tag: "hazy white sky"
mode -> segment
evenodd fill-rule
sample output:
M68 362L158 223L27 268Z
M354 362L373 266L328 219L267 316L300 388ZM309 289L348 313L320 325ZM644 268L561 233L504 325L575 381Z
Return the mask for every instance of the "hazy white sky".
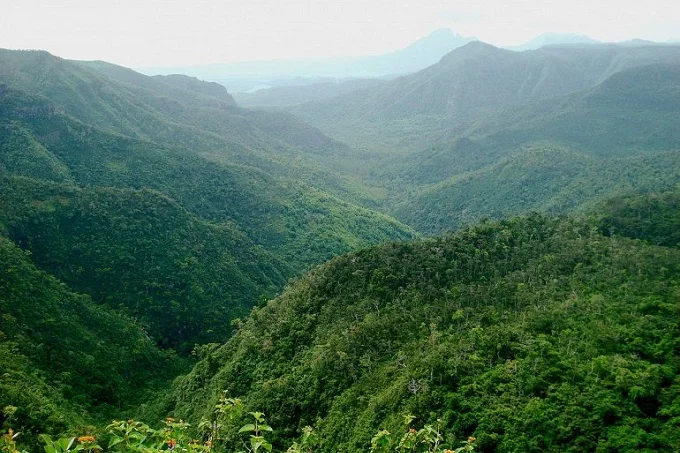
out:
M46 49L61 57L76 59L100 59L131 67L185 65L232 61L325 56L378 54L401 48L439 28L445 27L465 36L475 36L494 45L520 44L543 32L580 33L605 41L618 41L637 37L659 41L680 40L680 0L589 0L239 0L0 0L0 48Z

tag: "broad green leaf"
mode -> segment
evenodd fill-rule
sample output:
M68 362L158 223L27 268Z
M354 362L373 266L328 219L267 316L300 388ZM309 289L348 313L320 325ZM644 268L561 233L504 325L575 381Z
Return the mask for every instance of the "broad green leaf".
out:
M117 445L125 440L123 439L125 438L118 436L113 435L109 442L109 449L110 449L116 445Z
M237 432L241 433L246 432L250 432L255 431L255 425L253 424L246 424Z

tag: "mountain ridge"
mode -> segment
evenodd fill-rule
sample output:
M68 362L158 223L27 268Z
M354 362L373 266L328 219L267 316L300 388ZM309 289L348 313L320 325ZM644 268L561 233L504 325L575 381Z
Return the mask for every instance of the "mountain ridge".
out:
M135 315L154 324L153 333L158 343L188 351L195 340L202 342L223 339L230 333L226 325L207 327L212 333L203 339L199 328L203 314L217 310L207 323L222 322L243 314L263 296L274 294L286 278L338 253L375 241L414 237L414 231L395 220L300 181L217 154L221 145L246 158L249 153L265 162L270 155L289 153L323 157L334 152L334 142L315 132L322 139L307 141L309 150L283 147L281 143L302 143L307 138L285 131L291 124L298 131L310 128L291 116L244 111L228 102L223 88L217 87L222 100L195 91L216 86L179 77L181 86L189 82L191 90L171 87L170 93L181 93L177 98L168 98L165 78L150 78L113 65L97 63L98 69L126 81L119 84L102 74L44 53L0 53L10 63L0 67L0 82L4 83L0 100L0 175L7 184L1 195L12 209L4 212L0 221L13 239L35 250L36 263L97 300L131 307ZM205 101L209 112L240 115L239 121L252 121L263 141L240 140L244 145L233 146L227 128L218 136L219 121L203 130L181 121L187 112L203 111ZM141 285L142 273L130 274L126 269L130 262L144 262L164 248L185 254L167 267L167 278L185 282L170 284L163 275L153 272L144 278L150 285ZM203 265L193 265L194 275L180 263L200 261L202 256L216 268L232 274L232 280L213 290L197 291L195 307L188 307L191 291L219 278ZM120 249L102 247L106 234L117 237L116 221L135 231L141 243L121 241ZM78 274L61 274L73 262L77 262L88 255L99 264ZM162 325L163 316L150 316L137 297L175 317ZM181 334L180 312L187 309L194 327ZM24 92L49 75L51 82L30 95ZM148 243L149 236L154 229L165 233ZM280 143L261 152L257 144ZM54 201L58 191L63 192L64 205ZM155 216L167 219L167 228L155 222ZM87 205L100 206L101 211L88 212ZM79 217L85 229L69 222ZM136 106L132 113L122 114L126 106ZM127 206L140 214L135 218L126 211ZM134 288L123 295L115 293L125 287ZM34 209L36 204L53 207L47 210ZM185 247L177 244L177 237L185 237ZM210 238L211 247L195 237ZM179 337L177 341L164 338L170 333ZM25 185L24 190L9 190L16 185ZM119 121L108 124L107 117L115 117ZM67 259L71 249L78 252ZM47 181L63 185L51 187Z
M550 47L518 53L477 42L461 47L444 56L440 62L417 73L386 82L373 91L365 90L340 96L331 100L300 105L288 109L318 127L329 135L347 143L364 143L367 137L374 133L385 144L383 149L414 148L411 144L399 139L406 134L413 143L431 143L443 133L460 133L478 118L499 109L527 104L592 88L617 72L637 66L658 63L675 63L680 60L680 46L660 46L632 47L615 46L580 48ZM429 129L420 126L424 123L430 123ZM376 133L373 129L384 131Z

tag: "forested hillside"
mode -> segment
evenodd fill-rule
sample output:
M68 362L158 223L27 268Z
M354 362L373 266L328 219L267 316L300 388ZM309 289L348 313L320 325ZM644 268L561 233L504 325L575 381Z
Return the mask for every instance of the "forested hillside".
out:
M171 378L186 367L176 357L158 350L154 342L133 319L96 304L86 295L75 293L61 282L32 265L30 253L19 248L6 238L0 236L0 366L3 375L0 381L0 424L23 430L25 442L35 442L37 432L58 433L76 428L83 430L94 421L104 423L123 411L129 412L148 397L148 392L168 386Z
M230 319L244 314L265 294L275 294L293 271L279 258L256 246L239 231L228 224L212 224L190 214L174 201L158 192L150 190L76 188L68 185L47 183L25 178L3 178L3 189L0 199L4 208L0 218L9 238L24 249L30 251L33 262L80 293L88 294L96 301L125 311L143 322L149 334L161 345L189 352L195 344L222 340L228 337Z
M399 78L372 89L361 90L329 100L294 107L292 111L332 136L350 145L371 148L377 152L398 153L407 150L413 151L452 135L463 133L486 115L505 108L522 106L593 88L620 71L653 64L676 64L680 59L680 46L655 46L631 47L623 46L547 47L531 51L515 52L498 48L482 42L472 42L449 53L438 63L417 73Z
M496 114L479 121L472 135L399 159L394 159L376 171L376 177L395 181L392 191L401 192L404 186L414 187L411 197L397 198L393 212L396 217L423 232L438 233L467 224L472 224L484 217L501 218L532 209L555 213L569 212L614 195L673 189L680 182L679 169L680 132L676 115L680 110L680 65L651 65L619 72L591 90Z
M520 150L481 169L456 175L419 192L413 199L396 208L394 215L424 233L435 234L473 224L485 217L498 219L532 210L538 210L555 214L585 209L609 196L674 188L680 181L680 159L677 151L622 158L603 158L548 144L539 143Z
M680 182L678 170L680 139L677 116L680 111L680 72L678 46L612 46L558 47L518 53L495 48L483 43L473 43L449 53L440 63L408 77L385 83L376 89L359 91L325 102L308 103L292 109L297 114L356 147L356 152L373 156L360 171L367 185L378 188L380 208L421 232L436 235L486 218L499 219L531 210L553 213L571 212L616 195L671 189Z
M187 367L187 357L197 344L226 341L232 333L231 321L280 292L288 278L338 254L383 241L413 239L416 233L396 220L351 202L369 196L347 177L333 175L319 163L346 148L290 115L252 112L238 108L224 87L181 76L151 78L104 62L70 62L44 52L0 51L0 238L3 252L0 261L1 350L0 423L20 429L35 443L37 432L58 433L104 423L148 401Z
M660 233L644 229L660 218L677 219L678 193L616 201L592 219L552 219L537 215L485 223L451 235L410 244L396 244L362 250L336 259L292 283L285 293L253 313L228 343L207 352L193 371L173 386L173 415L193 420L208 416L222 390L245 401L248 410L264 410L275 431L275 445L286 445L306 425L313 425L322 440L318 452L368 451L372 435L380 428L399 433L402 414L414 414L417 426L441 418L446 443L474 435L479 451L576 451L677 451L680 446L678 408L680 401L678 326L680 279L680 249L653 245L624 237L631 232L622 228L611 234L612 218L619 225L638 219L640 206L655 206L645 211L646 224L634 227L634 237L653 237ZM666 231L673 231L673 224L660 220Z
M334 193L348 195L350 202L365 196L353 180L327 168L331 164L341 166L348 151L346 146L330 139L316 129L287 114L251 111L236 107L233 100L223 87L180 76L146 77L129 69L103 62L81 62L64 60L44 52L32 51L9 51L0 49L0 81L9 89L18 91L20 100L24 95L38 95L56 112L65 114L100 131L112 133L167 148L190 150L211 160L248 165L276 175L306 181L319 188L332 188Z
M476 42L455 50L424 71L393 80L353 82L338 88L332 100L324 87L288 112L241 109L223 86L180 75L148 77L111 63L68 61L41 51L0 51L0 428L22 430L26 449L40 451L37 433L104 436L103 450L127 452L104 427L113 417L131 421L116 425L147 429L130 417L144 416L152 426L169 415L164 425L196 440L192 451L239 451L247 420L237 415L226 421L225 397L242 398L246 411L265 411L275 451L284 451L293 441L318 436L315 452L367 452L376 433L402 433L404 415L415 415L406 430L439 425L445 446L464 445L485 452L680 451L680 305L680 127L680 46L567 46L517 53ZM0 451L15 442L5 430L0 436ZM159 437L151 451L175 448ZM258 414L250 432L259 433ZM137 447L154 436L148 430ZM300 91L283 93L300 100Z
M183 77L151 78L105 63L71 63L42 52L2 52L4 86L0 95L0 170L3 174L3 210L0 221L9 237L33 254L36 263L76 289L114 307L123 306L142 319L160 344L191 349L194 343L227 339L230 318L240 315L266 295L276 294L288 277L333 256L367 244L414 237L411 230L386 216L355 206L304 182L286 179L259 168L205 156L203 151L219 154L220 146L231 150L228 139L242 142L235 148L256 156L260 148L242 136L231 135L228 120L232 116L272 143L297 139L295 153L332 152L333 142L314 130L320 141L303 143L304 134L286 132L286 121L293 127L300 121L281 115L231 112L234 103L223 88ZM214 122L198 130L200 111L211 112ZM36 91L44 96L29 95L21 89ZM258 157L264 161L273 148ZM224 122L212 115L219 111Z

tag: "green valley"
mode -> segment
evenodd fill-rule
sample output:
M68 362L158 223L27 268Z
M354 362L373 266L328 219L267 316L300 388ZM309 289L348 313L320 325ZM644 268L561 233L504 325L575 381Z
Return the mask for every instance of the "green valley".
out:
M413 73L304 86L299 83L234 96L222 85L178 74L148 76L108 62L66 60L44 51L0 50L0 453L94 451L150 453L181 451L192 453L583 452L680 452L680 122L680 45L645 43L605 44L569 34L571 42L516 53L445 31L433 36L457 47L431 66ZM413 72L435 57L411 45L400 52L357 60L404 68L404 55L413 55Z
M365 197L363 190L345 176L332 177L318 162L343 152L343 147L290 115L250 112L238 108L223 87L180 76L151 78L111 64L70 62L42 52L2 51L0 55L0 233L6 251L0 264L3 358L2 408L19 407L1 420L29 433L61 431L104 421L143 403L185 369L195 345L225 341L232 334L231 322L280 292L287 279L331 257L370 244L417 237L410 228L389 217L346 200Z
M572 212L612 196L673 189L680 181L677 167L680 138L676 114L680 109L680 62L677 46L624 47L608 46L550 48L517 53L476 42L451 52L435 65L421 72L385 83L369 93L365 89L326 101L299 105L290 109L331 135L357 146L356 153L371 155L361 173L366 184L383 194L378 203L382 210L425 234L438 234L488 218L499 219L531 210L553 213Z

